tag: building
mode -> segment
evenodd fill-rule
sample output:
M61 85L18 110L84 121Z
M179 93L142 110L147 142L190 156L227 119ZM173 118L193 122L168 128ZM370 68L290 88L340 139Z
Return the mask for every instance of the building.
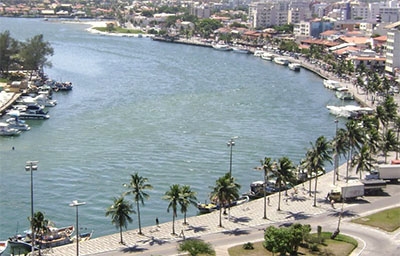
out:
M400 70L400 29L399 31L400 26L389 30L387 33L386 50L386 60L385 71L393 75L396 75L396 70Z
M249 5L249 18L252 28L264 28L274 26L279 26L283 25L288 24L289 1L271 1L267 2L259 2L253 3Z

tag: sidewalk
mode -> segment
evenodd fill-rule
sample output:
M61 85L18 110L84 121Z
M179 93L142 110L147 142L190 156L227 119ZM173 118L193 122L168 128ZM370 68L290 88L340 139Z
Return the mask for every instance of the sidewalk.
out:
M219 210L208 214L187 218L188 225L182 225L182 219L175 220L175 231L179 235L183 229L185 238L198 237L203 235L225 231L232 232L239 229L271 224L278 222L291 222L323 213L329 211L338 211L341 209L333 209L330 203L325 198L327 194L333 187L333 172L330 172L318 178L317 195L317 207L313 206L314 196L309 197L308 190L308 182L301 184L296 187L297 193L292 189L288 191L288 196L285 196L285 192L281 192L281 211L277 211L278 203L278 193L269 196L270 200L270 204L267 208L267 219L263 219L264 213L264 199L262 198L231 208L230 215L230 221L227 216L223 216L222 222L223 228L219 227ZM119 244L120 238L118 233L102 237L96 238L80 243L80 255L88 255L111 251L121 251L121 253L128 247L134 247L135 245L158 244L183 239L178 235L172 235L172 222L167 222L159 225L142 228L143 235L137 235L138 230L130 230L123 233L124 245ZM72 244L54 248L46 252L47 255L76 255L76 244ZM339 172L344 175L346 166L342 165ZM220 247L218 255L223 255L223 254ZM312 182L312 190L314 187L314 179Z

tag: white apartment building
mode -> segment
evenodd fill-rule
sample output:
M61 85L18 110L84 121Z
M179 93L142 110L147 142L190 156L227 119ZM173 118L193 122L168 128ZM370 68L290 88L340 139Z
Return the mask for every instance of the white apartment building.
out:
M288 24L288 17L289 1L270 1L268 2L259 2L253 3L249 5L249 18L252 28L264 28L274 26L278 26Z
M301 21L299 22L294 24L293 32L296 37L309 37L311 34L311 29L310 22L306 21Z
M386 60L385 71L394 75L396 70L400 70L400 32L399 28L393 28L387 32L386 53Z

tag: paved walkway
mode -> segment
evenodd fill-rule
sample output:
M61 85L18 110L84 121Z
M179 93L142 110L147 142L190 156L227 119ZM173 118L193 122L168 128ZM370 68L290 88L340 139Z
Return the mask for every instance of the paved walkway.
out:
M318 178L317 206L313 207L314 195L310 196L308 192L308 182L299 185L294 189L289 190L286 197L285 192L281 192L281 211L277 211L278 203L278 194L270 195L270 203L267 207L267 219L263 219L264 213L264 198L256 200L231 208L230 215L230 220L228 220L229 216L223 216L222 222L223 228L219 227L219 211L193 217L187 219L189 225L182 225L183 219L178 219L175 223L175 230L178 235L172 235L172 222L162 223L158 226L153 226L142 228L144 235L137 235L138 230L130 230L123 233L124 245L119 244L120 239L119 233L102 237L96 238L80 243L80 255L90 255L97 254L109 251L126 251L129 247L133 248L137 246L149 244L161 244L172 241L183 239L179 235L183 230L185 238L196 237L208 234L220 232L234 232L239 229L254 227L281 222L292 222L301 219L307 218L333 210L331 204L325 198L328 192L334 187L333 182L333 171ZM73 244L55 248L46 252L49 255L76 255L76 245ZM340 174L345 174L345 165L338 170ZM223 251L219 251L218 255L224 255ZM314 187L314 181L312 181L312 190Z

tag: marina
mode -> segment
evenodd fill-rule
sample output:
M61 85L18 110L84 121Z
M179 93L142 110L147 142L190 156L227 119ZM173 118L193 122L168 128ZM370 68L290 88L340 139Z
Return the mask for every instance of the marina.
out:
M333 137L335 128L334 117L327 112L325 106L339 104L339 100L322 86L321 78L310 72L293 72L248 54L221 53L209 47L184 46L180 44L168 44L146 38L108 37L86 33L84 25L51 23L34 20L14 19L12 23L1 17L0 29L10 29L12 36L22 40L41 32L55 48L55 53L51 60L54 66L45 70L52 78L61 81L71 81L74 86L69 92L61 91L53 95L58 105L48 111L52 116L47 120L26 120L31 129L14 138L1 137L0 149L2 154L0 193L5 196L1 199L1 215L6 217L0 220L0 241L28 226L29 207L25 206L29 199L27 189L29 178L24 168L25 160L39 160L38 170L34 174L35 209L43 212L59 226L66 226L74 220L74 212L67 206L74 198L89 202L80 211L80 223L89 230L96 230L95 237L114 233L115 229L104 215L105 210L111 203L113 197L123 192L122 184L127 182L131 173L138 171L142 176L147 177L155 189L150 192L150 199L142 209L142 226L152 225L156 216L163 222L170 221L169 217L164 217L168 204L160 199L171 184L188 184L196 191L199 202L205 200L214 181L228 170L229 158L226 141L237 135L232 164L233 174L246 192L250 183L261 178L261 174L253 169L265 155L276 158L286 155L296 163L303 157L310 142L315 140L317 135ZM193 217L199 213L193 206L188 214ZM15 212L19 213L11 222L7 221ZM137 222L128 227L132 229L137 228Z

